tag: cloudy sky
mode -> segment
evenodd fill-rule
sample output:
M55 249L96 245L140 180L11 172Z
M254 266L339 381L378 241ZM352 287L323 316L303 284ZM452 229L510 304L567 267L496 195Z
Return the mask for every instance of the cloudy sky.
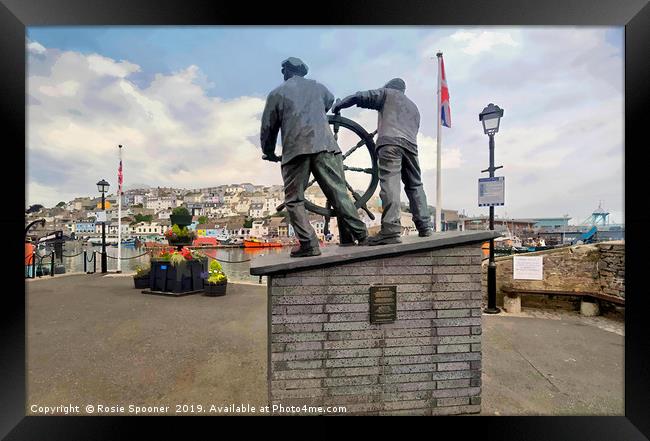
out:
M495 164L505 166L496 174L506 176L506 206L496 209L497 216L532 217L572 216L572 223L582 222L600 202L611 214L610 221L623 222L623 105L623 28L597 27L146 27L29 27L27 33L28 70L26 204L40 203L49 206L81 196L97 195L95 183L103 177L116 187L118 144L123 144L125 185L171 186L189 188L244 182L269 185L282 183L279 165L262 161L259 145L260 119L267 93L282 82L280 62L291 55L302 58L310 68L308 76L325 84L338 98L362 90L379 87L394 76L406 80L408 94L422 112L419 140L420 161L430 206L435 204L437 50L443 51L451 104L452 128L442 128L443 207L475 215L486 214L488 210L477 206L477 180L488 164L488 142L477 116L490 101L506 110L496 137ZM376 128L376 112L351 108L342 112L371 131ZM365 165L369 159L361 149L348 159L351 165ZM356 188L366 188L366 175L347 173ZM339 142L345 150L356 142L348 133Z

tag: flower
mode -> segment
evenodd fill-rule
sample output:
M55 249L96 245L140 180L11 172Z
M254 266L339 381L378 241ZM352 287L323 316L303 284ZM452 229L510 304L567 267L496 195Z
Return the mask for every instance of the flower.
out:
M136 270L136 277L144 277L149 274L150 270L150 266L148 265L144 266L137 266L135 270Z
M210 262L208 274L209 272L209 276L206 283L213 284L220 283L228 280L226 276L220 263L215 259Z

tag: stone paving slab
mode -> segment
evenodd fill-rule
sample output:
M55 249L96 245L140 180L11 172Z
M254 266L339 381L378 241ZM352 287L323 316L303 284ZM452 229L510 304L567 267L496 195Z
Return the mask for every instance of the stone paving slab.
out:
M110 277L95 275L79 275L26 284L27 328L27 415L33 415L28 405L103 404L169 405L169 415L176 415L174 404L265 405L267 397L266 371L267 291L263 285L229 283L227 295L222 297L190 296L177 298L145 295L133 287L131 277ZM586 318L570 311L523 311L517 318L509 314L483 315L482 415L623 415L624 365L623 322L604 317ZM453 398L454 389L440 389L441 398ZM369 368L359 367L361 377L370 375ZM456 367L449 363L442 372L452 372ZM419 377L414 372L400 375L412 375L415 384Z

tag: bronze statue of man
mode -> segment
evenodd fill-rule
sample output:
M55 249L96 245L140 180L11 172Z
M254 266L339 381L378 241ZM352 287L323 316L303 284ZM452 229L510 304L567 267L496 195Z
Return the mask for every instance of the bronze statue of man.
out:
M368 239L368 245L400 243L401 228L400 215L400 178L403 183L415 225L421 237L432 235L429 210L421 178L421 172L418 161L417 136L420 120L420 116L417 106L405 95L406 85L402 79L396 78L391 80L379 89L358 92L334 104L332 111L336 114L340 109L355 106L378 110L377 146L380 186L380 196L383 208L380 233Z
M347 191L344 175L342 154L330 128L326 114L335 99L332 93L323 85L313 80L304 78L308 71L306 64L298 58L290 57L281 63L285 82L268 95L262 118L261 131L261 145L265 160L280 162L284 184L286 206L290 221L301 245L290 253L292 257L315 256L320 255L319 242L315 232L311 225L304 205L305 199L304 193L311 172L336 213L341 237L347 236L363 245L368 235L366 227L359 217L355 206ZM275 148L279 129L281 130L282 156L276 156Z

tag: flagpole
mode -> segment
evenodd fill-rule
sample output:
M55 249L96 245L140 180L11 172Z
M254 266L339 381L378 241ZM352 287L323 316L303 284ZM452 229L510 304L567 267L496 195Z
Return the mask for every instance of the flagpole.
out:
M435 232L441 232L441 218L442 206L441 197L442 199L441 190L441 111L441 63L442 51L436 54L438 62L438 72L437 95L437 150L436 173L436 203L435 226Z
M118 177L118 248L117 273L121 273L121 250L122 246L121 235L121 212L122 190L122 182L119 182L121 177ZM120 168L122 167L122 145L118 145L119 150L119 154ZM123 171L121 169L119 173L123 175Z

